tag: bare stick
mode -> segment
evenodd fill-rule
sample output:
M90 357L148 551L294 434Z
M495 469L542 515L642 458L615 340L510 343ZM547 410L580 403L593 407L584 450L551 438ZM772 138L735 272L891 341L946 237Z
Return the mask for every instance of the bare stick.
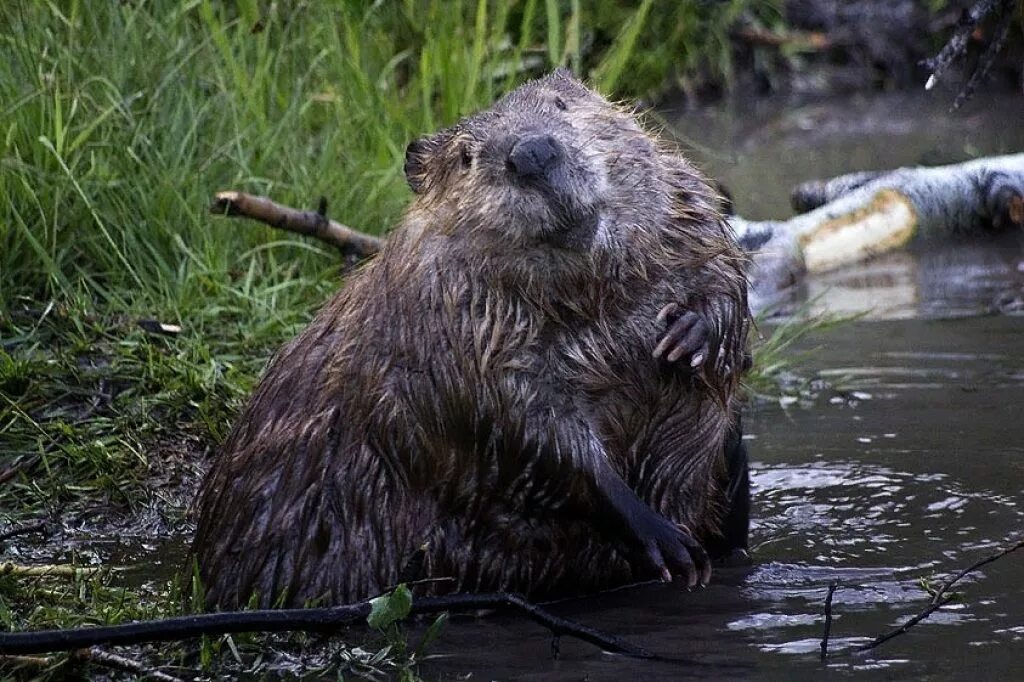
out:
M933 596L930 605L923 611L896 628L876 638L865 644L855 647L852 651L861 652L871 650L892 639L907 632L913 626L926 619L933 613L949 603L955 597L945 594L953 585L967 575L976 571L980 568L1024 547L1024 538L978 561L959 572L942 586Z
M9 664L14 666L48 667L54 664L54 659L50 657L28 656L13 655L9 656L4 655L0 655L0 664Z
M957 573L954 577L944 583L942 587L933 595L932 604L938 603L949 589L957 582L969 574L974 572L980 568L1024 547L1024 537L1017 542L1002 549L997 552L978 561Z
M954 100L950 110L956 111L968 100L972 97L976 89L986 78L997 56L1002 50L1011 27L1011 21L1008 12L1006 17L1002 20L989 44L974 70L968 81L961 89Z
M30 455L12 464L0 473L0 485L3 485L18 476L19 473L32 467L42 458L38 455Z
M370 602L364 601L355 604L324 608L240 611L196 615L110 626L28 632L0 633L0 654L9 655L37 654L52 651L84 648L100 645L131 645L147 642L180 640L198 636L245 632L279 632L283 631L330 632L342 626L364 622L371 609ZM515 594L503 593L463 594L417 599L412 605L411 614L420 614L454 610L471 610L485 608L503 608L515 610L547 628L556 636L567 635L595 645L607 651L643 659L676 660L660 657L632 643L555 615Z
M948 596L939 602L932 604L923 611L896 628L884 634L879 636L867 643L854 648L853 651L858 652L864 652L873 649L890 640L909 631L913 626L926 619L934 612L938 610L952 600L952 596Z
M154 669L150 668L135 660L102 650L97 647L93 647L76 652L73 656L74 660L85 661L134 674L163 682L182 682L181 679Z
M37 521L18 526L12 527L0 532L0 543L14 537L27 534L39 532L45 532L48 524L44 521Z
M216 194L209 211L214 214L246 217L280 229L317 238L339 249L344 253L364 257L372 256L381 248L381 238L355 230L326 217L326 200L321 199L319 211L302 211L279 204L268 198L234 191L223 191Z
M832 611L833 597L838 584L834 579L829 585L824 607L825 617L824 631L820 647L820 657L823 661L827 659L828 655L828 646L832 622Z
M63 577L90 577L97 574L109 572L116 569L108 567L82 567L69 564L55 564L32 566L22 565L11 562L0 563L0 576L11 575L22 577L44 577L48 576Z
M935 57L925 62L931 73L925 86L926 91L932 89L941 77L946 69L958 58L965 53L970 36L981 22L1004 5L1009 5L1009 0L979 0L968 10L963 15L958 27L945 45Z

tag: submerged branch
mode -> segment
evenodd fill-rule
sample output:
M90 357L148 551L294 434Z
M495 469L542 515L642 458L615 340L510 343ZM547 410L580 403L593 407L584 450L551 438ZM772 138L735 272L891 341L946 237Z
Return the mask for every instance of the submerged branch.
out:
M945 582L941 588L933 595L932 602L937 604L950 588L956 583L966 576L976 571L982 567L1024 547L1024 537L1022 539L992 554L981 559L959 572L949 580Z
M825 601L824 610L825 619L823 636L820 645L820 657L823 661L827 659L828 655L828 649L832 623L832 613L833 597L838 585L837 581L833 580L829 585Z

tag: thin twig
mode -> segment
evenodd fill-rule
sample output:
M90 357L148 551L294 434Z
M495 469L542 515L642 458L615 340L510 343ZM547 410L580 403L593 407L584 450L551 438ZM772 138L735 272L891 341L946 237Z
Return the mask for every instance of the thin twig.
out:
M196 615L110 626L28 632L0 633L0 654L34 654L52 651L86 648L98 645L131 645L147 642L180 640L205 635L218 635L243 632L274 632L289 631L322 632L365 621L370 612L370 602L364 601L355 604L324 608L240 611ZM412 604L411 615L454 610L472 610L484 608L503 608L515 610L547 628L556 636L567 635L595 645L607 651L643 659L676 660L658 656L637 645L587 626L557 616L515 594L493 593L489 594L460 594L418 599Z
M976 89L986 78L997 56L1002 50L1008 36L1012 23L1008 15L1002 21L995 31L994 35L984 53L979 60L970 78L957 95L951 107L951 111L957 111L967 101L972 97Z
M820 656L823 661L827 659L828 655L828 646L832 622L832 611L833 597L838 585L837 581L833 580L829 585L825 601L824 610L825 620L823 636L820 645Z
M326 217L326 201L322 198L317 211L302 211L279 204L268 198L235 191L223 191L216 194L210 208L210 213L231 216L243 216L283 230L314 237L339 249L344 253L364 257L372 256L381 248L381 238L353 229Z
M932 603L937 603L953 585L966 576L982 567L1024 547L1024 537L1018 541L978 561L957 573L954 577L947 581L943 585L933 596Z
M910 629L953 600L954 596L945 594L952 586L966 576L976 571L980 568L1024 547L1024 537L1022 539L996 552L981 559L959 572L942 586L933 596L929 606L923 611L896 628L884 634L879 636L867 643L853 648L853 652L864 652L875 648L897 636L904 634Z
M963 13L958 27L948 41L934 58L925 62L931 73L925 86L926 91L932 89L949 66L966 51L969 38L979 23L1004 4L1008 0L980 0Z
M39 532L45 532L47 528L47 522L43 521L37 521L18 526L12 527L0 532L0 543L17 536Z
M951 601L954 597L950 596L937 603L933 603L923 611L896 628L884 634L877 637L865 644L854 647L853 651L858 652L864 652L873 649L890 640L905 633L915 625L929 617L933 613Z
M24 470L32 468L42 458L38 455L31 455L15 462L1 472L0 473L0 485L4 485L15 477Z
M180 678L170 675L149 667L135 660L110 652L105 651L97 647L76 651L73 658L79 661L84 661L135 674L163 682L183 682Z
M455 581L455 577L445 576L433 577L411 580L401 583L410 589L421 585L441 583L451 583ZM374 598L386 595L392 592L400 585L396 584L385 589L378 594Z
M14 666L48 667L54 664L54 659L50 657L15 655L0 655L0 665L7 664Z

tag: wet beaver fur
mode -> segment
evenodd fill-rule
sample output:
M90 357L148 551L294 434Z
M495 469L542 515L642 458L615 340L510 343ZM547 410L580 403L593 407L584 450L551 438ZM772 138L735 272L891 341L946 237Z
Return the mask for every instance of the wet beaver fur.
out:
M490 108L409 146L405 172L416 197L378 256L359 270L300 335L278 352L221 450L201 489L194 552L209 605L295 605L351 602L372 596L402 580L448 576L454 581L431 584L434 591L515 591L536 597L581 593L656 577L706 583L711 569L704 545L719 553L746 543L746 464L735 416L735 397L744 362L748 320L744 258L715 207L720 198L684 159L643 130L629 110L611 104L563 70L519 87Z

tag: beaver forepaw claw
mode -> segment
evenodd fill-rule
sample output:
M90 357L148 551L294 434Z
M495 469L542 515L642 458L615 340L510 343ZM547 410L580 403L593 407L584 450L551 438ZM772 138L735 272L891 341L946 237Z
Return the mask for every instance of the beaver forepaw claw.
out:
M669 303L659 312L657 320L667 325L667 329L652 353L654 358L663 358L672 364L684 358L687 366L695 369L701 367L706 361L709 355L711 330L709 325L701 314L691 311L682 311L677 303Z
M643 552L645 561L651 566L664 582L671 582L674 576L685 582L687 588L692 589L698 585L702 587L707 585L711 574L711 563L706 553L698 541L694 539L685 526L675 524L659 516L657 522L643 537Z

